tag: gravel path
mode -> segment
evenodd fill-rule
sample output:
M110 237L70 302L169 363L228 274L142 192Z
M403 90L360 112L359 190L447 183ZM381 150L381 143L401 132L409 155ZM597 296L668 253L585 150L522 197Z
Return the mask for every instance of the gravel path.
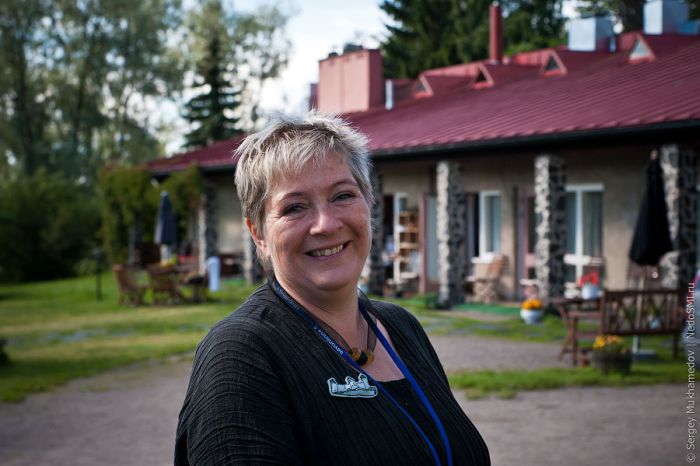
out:
M129 466L171 465L174 433L178 413L185 391L190 365L189 358L179 357L160 363L143 364L72 382L52 392L32 396L20 404L0 404L0 463L5 466L74 466L110 464ZM607 464L611 465L660 466L685 464L685 439L687 435L683 384L620 389L588 388L519 393L513 400L489 399L470 401L458 390L455 396L482 433L490 449L493 465L520 464L538 466ZM447 370L486 368L528 368L556 366L557 345L508 342L484 338L431 337Z

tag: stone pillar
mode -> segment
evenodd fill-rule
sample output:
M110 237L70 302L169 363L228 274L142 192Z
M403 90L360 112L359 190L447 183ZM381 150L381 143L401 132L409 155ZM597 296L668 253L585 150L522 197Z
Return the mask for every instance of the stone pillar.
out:
M452 162L443 161L438 163L436 173L437 207L438 274L439 284L438 305L443 308L449 308L453 305L464 301L464 258L461 254L462 246L466 240L466 228L464 224L463 182L459 164Z
M695 272L697 246L697 196L696 185L697 181L696 156L691 149L674 144L661 146L660 153L660 161L663 173L671 241L674 249L664 256L659 264L662 270L662 287L671 288L685 287L693 279Z
M206 242L204 233L206 229L206 211L205 207L206 203L206 195L202 194L200 197L200 204L197 213L195 239L197 244L198 258L198 269L200 273L206 273Z
M263 268L257 256L255 244L251 235L245 223L245 219L243 219L242 232L242 239L244 258L243 269L246 282L252 285L260 282L263 277Z
M206 260L210 257L218 255L217 241L218 242L217 222L216 203L216 186L205 182L204 191L200 199L200 204L196 221L197 225L197 230L196 239L198 246L199 255L198 259L200 272L207 273Z
M371 209L372 235L372 243L369 255L369 277L368 289L371 294L382 296L384 287L385 277L385 269L382 254L384 247L384 231L383 227L384 211L384 207L381 178L374 170L371 173L372 188L375 198L375 202Z
M207 184L204 189L205 193L204 204L204 230L205 256L207 258L218 255L218 236L217 225L218 221L216 208L217 198L216 186L212 184Z
M544 299L563 296L565 279L564 264L564 257L566 245L566 177L565 164L562 159L549 155L542 155L535 158L535 205L536 227L535 266L537 279L540 289L540 296Z

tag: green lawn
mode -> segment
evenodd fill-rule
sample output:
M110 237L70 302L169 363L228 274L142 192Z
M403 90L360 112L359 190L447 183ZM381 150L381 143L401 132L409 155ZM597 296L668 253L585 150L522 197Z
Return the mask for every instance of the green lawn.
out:
M102 279L104 299L97 301L95 297L95 277L88 277L39 283L0 286L0 337L8 340L6 350L10 358L10 364L0 366L0 401L19 401L28 394L49 389L68 380L91 375L135 362L160 359L170 355L190 352L211 326L234 310L254 289L239 281L225 282L222 291L214 295L215 302L197 305L127 307L118 305L118 293L111 275L105 274ZM493 393L507 397L519 390L553 388L575 385L611 385L674 382L681 382L687 374L681 361L670 361L670 338L644 338L645 346L656 349L662 358L655 364L635 364L631 375L624 378L601 375L591 369L550 369L534 371L477 371L449 375L454 388L466 388L470 397ZM557 317L547 317L541 325L531 326L523 324L516 315L502 321L487 322L470 317L470 309L507 315L509 311L501 306L465 306L453 311L438 311L429 309L425 298L418 297L413 299L394 300L415 314L430 333L461 336L476 335L526 341L561 342L566 331Z
M645 385L665 383L681 383L687 380L687 367L681 362L672 360L666 355L662 354L658 362L634 362L630 374L626 375L614 374L604 375L599 371L591 367L581 368L547 368L532 370L506 370L497 372L489 370L470 371L448 374L450 385L453 389L465 389L467 397L471 399L479 398L493 394L503 398L511 398L515 396L518 390L532 390L555 389L570 387L582 387L605 386L623 387L633 385Z
M95 278L91 277L20 285L0 285L0 336L8 341L6 350L12 363L0 367L0 401L17 401L32 392L45 390L71 379L94 374L113 368L135 362L161 358L168 355L191 351L212 325L230 313L249 295L253 288L238 282L225 284L223 291L215 295L217 302L197 305L127 307L118 305L118 291L110 274L103 277L103 300L97 301L95 295Z

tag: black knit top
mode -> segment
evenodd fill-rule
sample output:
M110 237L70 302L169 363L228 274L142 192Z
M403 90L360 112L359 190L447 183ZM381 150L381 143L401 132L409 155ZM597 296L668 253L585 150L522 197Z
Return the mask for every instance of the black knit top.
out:
M312 329L289 309L266 284L261 287L236 311L215 326L197 347L191 378L178 424L175 451L175 465L212 465L267 464L340 466L345 465L433 465L434 460L426 443L410 422L381 391L373 398L344 398L330 395L328 379L332 378L343 384L348 375L357 381L358 373L322 341ZM415 317L395 304L373 301L374 312L387 330L398 354L421 386L444 426L451 444L454 465L491 465L488 450L479 433L461 409L450 391L444 371L431 344ZM420 425L439 453L443 466L446 460L443 443L433 422L407 381L403 380L382 383Z

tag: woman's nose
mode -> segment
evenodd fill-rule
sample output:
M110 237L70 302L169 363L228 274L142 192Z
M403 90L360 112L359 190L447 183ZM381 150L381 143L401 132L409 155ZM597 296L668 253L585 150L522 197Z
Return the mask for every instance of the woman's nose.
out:
M326 234L335 232L341 227L342 223L337 214L331 206L324 206L317 209L310 233L313 234Z

